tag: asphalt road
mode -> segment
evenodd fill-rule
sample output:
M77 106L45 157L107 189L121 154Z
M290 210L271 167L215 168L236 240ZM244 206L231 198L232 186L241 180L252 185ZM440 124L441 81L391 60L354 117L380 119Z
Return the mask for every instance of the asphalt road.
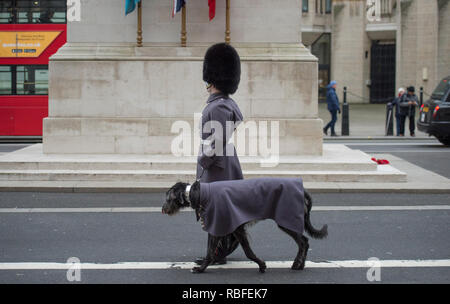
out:
M417 195L382 193L314 194L315 208L312 214L312 222L317 228L326 223L329 227L329 237L324 240L311 240L307 267L301 272L289 270L289 266L296 253L296 244L270 221L261 222L249 229L251 245L257 255L265 261L282 263L283 267L269 267L265 274L258 273L256 265L243 263L247 260L240 247L229 259L230 264L221 269L211 267L205 274L192 274L189 270L192 259L204 255L206 243L206 233L202 231L192 212L183 212L170 218L156 210L131 209L136 208L160 207L164 197L163 193L64 193L0 192L0 283L207 283L369 283L450 283L450 200L447 194ZM390 142L376 145L357 142L348 145L370 153L391 153L447 177L448 157L450 150L432 142L416 144ZM51 269L53 265L62 266L70 257L76 257L81 263L80 282L67 281L68 268ZM379 259L382 267L378 268L380 281L371 282L366 278L371 266L367 262L370 257ZM355 207L376 207L378 210L359 210ZM85 269L94 262L99 269ZM108 208L128 208L114 211Z
M15 208L70 208L129 207L149 207L161 205L163 194L13 193L2 193L0 200L1 209L0 218L0 283L67 283L67 270L25 270L21 269L5 270L4 266L13 263L64 263L71 257L77 257L81 263L113 264L125 262L156 263L190 262L205 252L206 235L195 220L193 212L184 212L172 217L155 212L19 212ZM313 211L313 224L318 227L325 223L329 225L329 237L325 240L311 240L308 260L314 263L355 260L364 262L373 257L383 260L448 260L450 256L450 214L448 198L444 195L421 196L402 194L315 194L316 207L335 206L412 206L431 205L448 209L436 210ZM322 268L308 267L302 272L293 271L288 268L296 252L296 246L292 240L279 230L271 220L259 223L250 229L251 243L256 254L266 261L288 261L287 268L268 269L266 274L259 274L256 265L249 268L227 269L209 269L207 273L198 275L190 273L188 269L177 269L81 270L81 283L370 283L366 277L369 266L357 268L339 267ZM381 283L449 283L450 267L381 267ZM247 261L240 247L230 258L230 262Z
M30 145L31 144L7 144L4 143L0 144L0 153L2 154L15 151L19 149L21 149Z

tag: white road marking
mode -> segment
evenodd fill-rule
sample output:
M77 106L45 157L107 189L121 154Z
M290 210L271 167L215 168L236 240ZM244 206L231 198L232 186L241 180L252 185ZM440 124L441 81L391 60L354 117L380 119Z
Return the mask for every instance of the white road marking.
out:
M0 208L0 213L142 213L148 212L151 213L162 213L162 207L114 207L112 208L108 207L103 208ZM193 209L184 209L180 212L189 212L193 211Z
M389 154L396 153L450 153L450 150L388 150L390 151L379 150L369 151L365 150L364 153L384 153L382 154L391 153Z
M151 270L172 269L190 269L197 265L192 262L125 262L109 264L91 263L70 264L68 263L45 263L34 262L30 263L0 263L0 270L64 270L71 269L78 267L82 270L138 270L147 269ZM380 267L393 268L435 267L450 267L450 259L444 259L442 260L381 260L377 263ZM366 260L344 260L342 261L329 261L317 262L307 261L304 268L371 268L373 262ZM253 262L249 261L237 261L229 262L224 265L214 265L209 267L214 269L244 269L253 268L257 269L257 265ZM290 268L293 261L266 261L267 268Z
M339 144L342 144L350 146L434 146L445 149L443 145L438 142L430 142L427 140L423 140L425 141L411 142L360 142L339 142Z
M162 213L161 207L106 207L104 208L0 208L0 213ZM387 211L418 211L441 210L450 210L450 205L418 205L416 206L321 206L313 207L312 211ZM188 208L180 210L182 212L192 212L193 209Z
M319 206L311 208L314 211L407 211L411 210L414 211L437 210L450 210L450 205L420 205L416 206Z

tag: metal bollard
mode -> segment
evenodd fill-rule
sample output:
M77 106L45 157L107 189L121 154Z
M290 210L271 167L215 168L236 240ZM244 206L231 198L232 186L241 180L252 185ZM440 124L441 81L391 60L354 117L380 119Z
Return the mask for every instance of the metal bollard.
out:
M342 136L349 136L349 105L347 102L347 87L344 87L343 90L343 96L342 115Z
M421 107L423 103L423 94L424 92L423 87L420 87L420 98L419 103L420 101L419 107Z
M393 108L392 103L388 103L386 107L386 116L385 135L388 136L392 136L394 135L393 130Z

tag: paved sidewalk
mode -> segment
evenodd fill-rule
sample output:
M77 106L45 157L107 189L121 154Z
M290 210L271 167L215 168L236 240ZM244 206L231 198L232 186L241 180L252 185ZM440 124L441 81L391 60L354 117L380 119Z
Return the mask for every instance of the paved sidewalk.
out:
M386 109L386 105L382 104L349 104L350 132L350 138L354 137L367 138L374 138L383 137L386 139L413 139L409 135L408 120L405 125L405 137L401 137L393 136L385 137ZM319 103L319 117L323 120L325 125L330 121L331 117L327 109L327 103ZM338 115L338 120L336 124L336 133L341 136L342 115ZM420 139L429 138L428 134L418 131L416 127L416 138ZM396 128L394 123L394 134L396 134L395 129ZM418 116L418 113L416 113L416 120ZM331 138L330 136L326 136L326 138ZM327 134L331 134L329 130ZM345 138L349 138L346 135Z

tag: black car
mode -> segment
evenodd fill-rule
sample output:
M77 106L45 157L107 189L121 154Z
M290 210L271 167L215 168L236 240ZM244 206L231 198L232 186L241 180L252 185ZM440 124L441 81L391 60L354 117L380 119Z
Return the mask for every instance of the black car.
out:
M448 76L441 81L432 94L430 99L423 104L420 109L417 125L419 130L434 136L442 143L445 145L450 145L450 76Z

